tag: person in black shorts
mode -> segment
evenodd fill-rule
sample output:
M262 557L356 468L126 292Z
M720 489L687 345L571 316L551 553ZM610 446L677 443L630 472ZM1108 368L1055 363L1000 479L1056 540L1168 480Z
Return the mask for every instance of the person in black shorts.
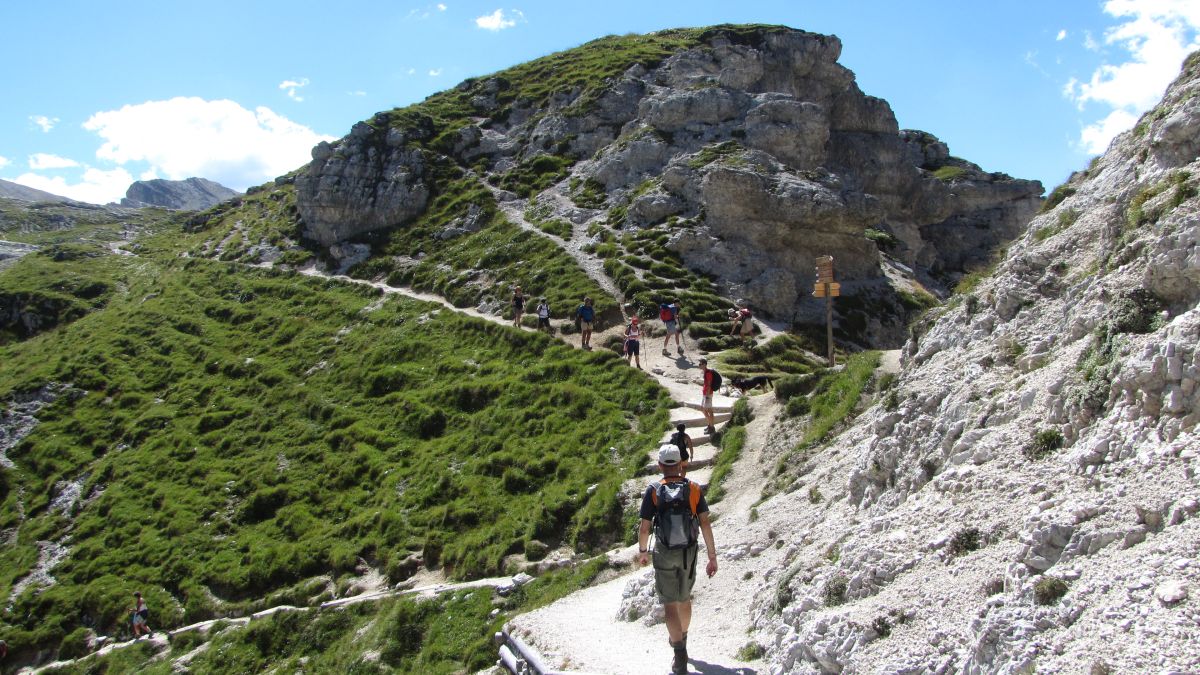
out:
M515 286L511 302L513 311L513 325L519 328L524 309L525 299L520 286Z

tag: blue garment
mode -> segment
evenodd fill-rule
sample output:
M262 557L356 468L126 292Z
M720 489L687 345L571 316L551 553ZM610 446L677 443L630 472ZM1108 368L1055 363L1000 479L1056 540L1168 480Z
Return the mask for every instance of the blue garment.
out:
M577 314L582 322L593 322L595 313L594 307L586 305L581 305L577 310Z

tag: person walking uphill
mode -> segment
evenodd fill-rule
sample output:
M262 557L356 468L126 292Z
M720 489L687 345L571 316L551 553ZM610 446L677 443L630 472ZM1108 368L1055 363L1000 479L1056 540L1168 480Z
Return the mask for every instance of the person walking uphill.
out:
M579 322L579 326L581 333L581 348L585 350L591 350L590 342L595 316L595 312L592 298L585 297L582 304L576 309L576 317Z
M525 299L520 286L515 286L511 302L513 313L513 326L520 327L522 316L524 311Z
M148 626L147 622L148 618L148 608L140 592L134 592L135 603L131 611L132 628L135 640L141 637L143 630L146 635L151 635L152 631Z
M664 339L662 354L665 356L669 356L668 346L672 335L674 335L678 354L682 355L684 352L681 342L679 323L679 319L680 309L678 304L673 302L669 303L664 302L660 304L660 318L663 322L666 333Z
M656 592L664 605L669 642L673 652L672 674L688 673L687 635L692 613L692 589L695 582L699 549L698 534L702 533L707 553L706 575L711 578L718 570L716 551L707 505L699 485L683 476L685 465L677 446L668 444L660 447L658 465L663 477L658 483L647 486L640 509L638 565L646 565L649 557L649 536L652 528L655 536L653 559Z
M706 358L700 358L699 363L701 368L702 384L702 394L701 411L707 423L705 433L710 436L715 435L715 420L713 408L713 396L720 387L721 383L720 375L714 370L710 369Z
M638 317L635 316L631 318L625 330L624 353L628 363L631 359L635 361L637 368L641 370L640 359L640 327Z

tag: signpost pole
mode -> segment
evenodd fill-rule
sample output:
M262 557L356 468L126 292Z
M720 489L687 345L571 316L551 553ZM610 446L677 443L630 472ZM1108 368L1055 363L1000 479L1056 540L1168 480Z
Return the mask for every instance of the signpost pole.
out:
M834 282L833 269L833 256L821 256L816 258L815 263L816 280L814 285L813 296L819 298L824 297L826 301L827 347L827 358L830 368L835 365L832 329L832 298L840 295L840 284Z

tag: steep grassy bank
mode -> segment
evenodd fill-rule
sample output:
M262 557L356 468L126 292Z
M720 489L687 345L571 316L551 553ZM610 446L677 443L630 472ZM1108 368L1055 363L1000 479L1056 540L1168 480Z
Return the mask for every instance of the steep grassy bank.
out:
M144 243L145 258L102 256L78 262L111 291L107 304L64 326L0 347L0 402L57 382L72 387L37 414L39 426L7 454L16 466L0 473L0 528L15 530L14 543L0 551L0 591L13 600L0 625L13 650L56 648L63 637L85 623L104 633L120 633L128 593L136 587L148 595L158 627L259 608L272 593L274 602L303 602L338 592L337 578L352 573L361 558L401 580L419 559L460 578L499 572L504 554L523 552L529 541L593 546L618 535L617 489L666 421L667 398L656 386L604 353L582 353L545 337L466 319L424 303L379 296L368 289L206 260L176 259L174 246L191 243L176 230ZM60 283L47 269L62 264L62 277L80 270L37 254L0 275L0 288ZM65 559L50 571L58 584L12 591L45 557L48 542L67 548Z

